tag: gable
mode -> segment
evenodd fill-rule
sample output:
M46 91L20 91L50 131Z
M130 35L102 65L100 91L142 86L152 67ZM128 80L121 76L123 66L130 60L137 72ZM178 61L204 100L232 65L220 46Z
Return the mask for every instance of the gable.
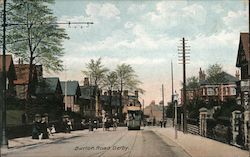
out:
M249 48L249 33L240 33L240 39L238 49L238 51L236 63L236 67L240 67L243 65L241 64L245 64L248 63L250 59Z

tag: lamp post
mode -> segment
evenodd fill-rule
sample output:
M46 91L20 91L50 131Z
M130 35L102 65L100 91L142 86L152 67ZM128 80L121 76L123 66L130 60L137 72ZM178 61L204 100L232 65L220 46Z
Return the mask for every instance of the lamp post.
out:
M174 101L175 109L175 119L174 123L175 129L175 139L179 138L178 137L177 132L177 105L178 99L178 95L175 90L175 93L173 97Z

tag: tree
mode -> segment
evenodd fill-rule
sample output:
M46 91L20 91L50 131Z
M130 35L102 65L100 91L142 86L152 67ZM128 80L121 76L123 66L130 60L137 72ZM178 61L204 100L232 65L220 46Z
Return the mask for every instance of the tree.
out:
M123 63L123 64L117 66L116 71L118 77L119 87L120 91L123 92L123 89L133 90L137 90L142 93L145 91L139 87L140 83L141 85L141 81L138 80L138 76L136 75L134 70L130 65L126 64Z
M96 116L98 116L98 109L99 95L98 88L100 88L104 80L105 76L105 75L109 70L102 65L101 58L99 58L95 61L94 59L91 59L89 63L86 64L86 70L82 71L83 74L90 77L90 83L94 82L93 83L95 87L94 94L96 98Z
M8 22L17 24L9 29L7 33L7 42L10 52L23 59L27 63L29 64L29 70L28 93L29 96L31 91L32 86L33 72L36 64L42 64L45 69L49 71L61 71L63 68L62 61L60 58L64 55L62 44L63 40L68 38L67 34L66 34L64 29L55 24L57 19L53 14L52 10L47 6L55 1L53 0L42 0L44 1L36 0L11 0L9 5L11 10L8 13Z
M85 75L90 77L91 84L92 83L92 81L95 86L100 86L102 85L104 80L102 79L105 78L105 75L109 70L102 65L101 57L100 59L99 57L96 61L93 59L91 59L89 63L86 64L86 70L84 70L81 72Z
M223 73L223 67L219 64L213 64L212 66L211 64L207 70L208 77L207 80L211 83L221 83L225 81L225 79Z
M131 91L136 90L142 93L144 92L143 89L142 89L138 87L141 83L138 79L138 76L136 75L134 69L129 65L124 63L122 64L117 66L116 71L118 78L120 94L120 107L119 105L120 112L119 110L120 116L120 120L122 120L122 93L124 89L133 90Z
M199 81L198 77L193 76L188 78L187 79L187 88L195 89L199 88Z
M111 121L113 121L112 108L112 91L116 88L118 87L118 80L117 73L114 71L110 71L112 72L107 73L104 78L103 82L103 86L106 87L109 93L109 110L111 118Z

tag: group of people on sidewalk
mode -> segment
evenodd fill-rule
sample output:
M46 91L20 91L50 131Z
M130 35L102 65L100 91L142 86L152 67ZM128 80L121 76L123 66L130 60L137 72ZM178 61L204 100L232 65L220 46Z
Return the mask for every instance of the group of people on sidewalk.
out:
M49 138L49 134L50 135L54 136L53 135L56 131L54 126L53 124L50 128L48 122L47 115L43 115L42 117L38 114L36 114L35 117L35 119L33 123L32 130L32 139L47 139Z
M167 121L166 120L162 120L161 118L160 123L161 129L162 127L166 128L166 125Z
M118 125L118 119L114 118L104 117L103 122L103 130L105 131L109 131L109 128L113 126L113 130L115 131Z

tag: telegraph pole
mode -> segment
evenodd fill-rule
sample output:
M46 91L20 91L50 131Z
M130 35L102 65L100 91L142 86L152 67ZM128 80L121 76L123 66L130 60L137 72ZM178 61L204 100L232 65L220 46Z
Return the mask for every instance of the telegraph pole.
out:
M183 120L183 132L186 133L187 133L187 125L186 104L186 63L187 65L189 60L190 61L189 57L188 59L190 53L187 51L190 51L190 49L186 49L187 47L191 47L190 46L186 46L186 43L184 42L188 41L183 37L181 41L182 41L182 46L179 46L182 48L177 50L182 52L177 53L181 55L181 56L178 57L182 58L178 60L182 62L181 64L183 65L183 117L184 115Z
M162 105L163 109L163 113L162 118L164 123L165 118L164 113L165 115L164 108L164 85L162 83L162 103L163 107Z
M1 107L1 124L2 122L1 129L1 150L2 148L4 149L8 148L8 142L6 134L6 25L7 27L6 20L6 0L3 0L3 25L2 23L3 31L3 43L2 52L3 50L2 59L2 73L1 82L2 86L1 91L1 101L0 103L2 104Z

